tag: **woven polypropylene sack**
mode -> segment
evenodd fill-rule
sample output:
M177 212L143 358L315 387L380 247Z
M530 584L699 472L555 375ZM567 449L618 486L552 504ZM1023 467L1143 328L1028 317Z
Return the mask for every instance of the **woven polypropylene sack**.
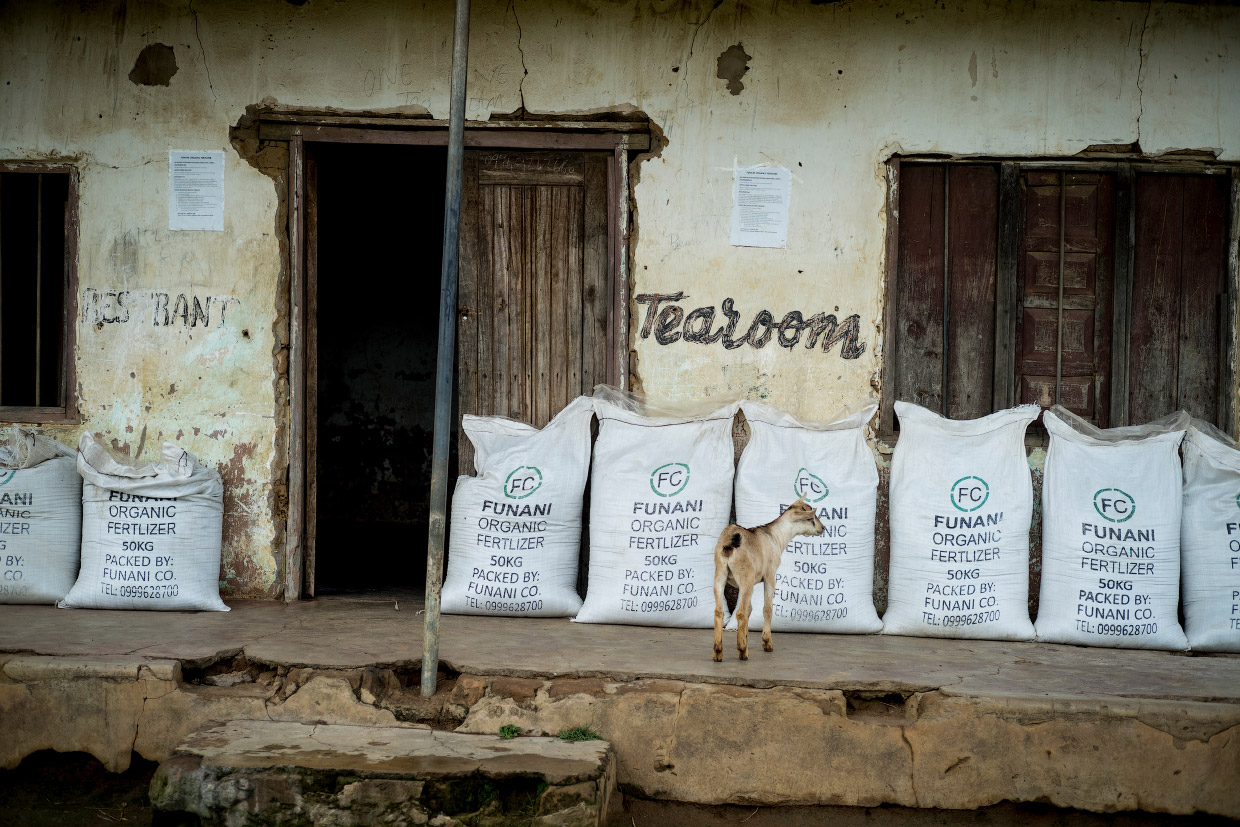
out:
M888 609L883 618L884 634L1026 641L1034 636L1028 609L1029 530L1032 516L1032 482L1024 447L1024 432L1040 411L1036 405L1024 405L972 420L951 421L919 406L896 401L901 433L892 460L889 504L891 548Z
M575 620L581 622L705 628L713 625L714 545L730 517L734 464L731 431L736 402L697 416L651 415L648 409L599 397L596 391L595 410L600 422L591 471L589 582L586 599Z
M1183 650L1189 645L1178 619L1182 479L1178 448L1189 423L1183 412L1147 425L1102 430L1057 405L1042 417L1050 437L1044 472L1041 588L1036 626L1039 641L1111 647Z
M578 397L542 429L500 417L464 416L463 428L475 449L476 477L459 477L453 499L447 576L443 585L442 608L447 613L541 617L572 616L583 602L576 591L582 526L583 494L589 471L592 406L589 397Z
M80 549L81 513L81 482L71 450L48 438L12 425L9 443L0 447L0 603L55 604L69 591L78 573Z
M1183 507L1181 527L1181 588L1184 605L1185 632L1191 648L1199 651L1240 652L1240 449L1225 435L1205 422L1193 421L1182 444L1183 470Z
M875 459L865 439L865 427L878 408L872 401L825 424L807 424L764 404L747 401L741 403L750 435L736 471L735 496L737 523L750 528L776 519L792 502L802 497L816 509L826 531L820 536L798 536L783 550L773 591L771 628L776 631L846 633L874 633L883 628L873 605L874 538L878 475ZM755 585L749 624L752 630L762 629L765 583ZM735 614L727 628L736 629Z
M82 562L78 579L59 606L66 608L229 611L219 596L223 486L218 473L199 464L195 456L171 443L163 443L160 462L140 466L132 465L113 455L87 432L80 437L77 467L82 477Z

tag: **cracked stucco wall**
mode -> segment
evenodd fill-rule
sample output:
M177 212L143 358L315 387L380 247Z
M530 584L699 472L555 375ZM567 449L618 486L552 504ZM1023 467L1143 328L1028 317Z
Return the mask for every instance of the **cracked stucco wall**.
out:
M742 334L758 312L858 316L858 358L819 349L708 345L641 337L644 307L631 307L635 381L654 394L683 398L759 397L798 414L820 417L878 388L882 358L885 159L895 152L1065 157L1094 144L1139 143L1148 155L1190 148L1240 160L1240 85L1234 82L1240 11L1228 6L1055 0L1009 4L906 2L751 5L713 0L682 4L484 0L473 5L468 118L515 112L567 115L641 110L661 129L667 145L635 167L632 293L685 293L685 311L734 301ZM239 159L228 132L251 105L374 114L448 114L451 3L407 4L391 0L281 2L45 4L27 1L4 4L0 29L0 160L69 159L81 170L77 367L82 424L49 429L70 443L84 427L133 454L175 440L224 472L228 488L224 583L228 596L278 595L285 459L283 233L279 180ZM788 250L734 248L728 244L733 166L767 163L793 171ZM226 153L226 216L224 233L167 231L167 153L169 149L222 150ZM177 69L164 84L137 84L129 78L142 51L156 43L170 46Z

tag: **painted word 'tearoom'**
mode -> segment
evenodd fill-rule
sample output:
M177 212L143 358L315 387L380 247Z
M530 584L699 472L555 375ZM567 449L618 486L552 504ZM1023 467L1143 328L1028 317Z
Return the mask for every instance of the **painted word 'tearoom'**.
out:
M778 323L771 312L764 309L757 312L744 335L735 337L741 314L734 309L734 300L730 297L723 300L720 310L727 321L714 331L715 306L698 307L687 314L679 303L688 297L682 292L669 294L649 293L635 296L635 302L648 306L639 336L644 339L653 335L659 345L670 345L680 340L705 345L721 341L725 349L732 350L746 344L757 349L763 348L774 337L780 346L792 350L804 336L806 349L814 349L821 338L823 352L828 352L838 341L841 359L856 359L864 353L867 344L860 341L860 316L856 314L846 317L841 324L833 314L818 312L807 319L797 310L788 311Z

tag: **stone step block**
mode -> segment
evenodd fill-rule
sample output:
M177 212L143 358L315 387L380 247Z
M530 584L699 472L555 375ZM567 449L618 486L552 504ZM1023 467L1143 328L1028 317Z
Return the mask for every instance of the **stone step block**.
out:
M548 737L524 737L506 740L497 736L444 732L421 727L354 726L247 720L228 722L191 733L157 771L151 785L151 799L159 824L246 825L393 825L497 827L501 825L544 825L548 827L592 827L603 824L615 785L615 756L608 742L597 740L571 743Z

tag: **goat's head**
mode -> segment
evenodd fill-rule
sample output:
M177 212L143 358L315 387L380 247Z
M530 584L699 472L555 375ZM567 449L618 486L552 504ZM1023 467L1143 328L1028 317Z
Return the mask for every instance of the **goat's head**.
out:
M818 517L815 509L801 497L780 516L791 523L798 535L820 535L825 531L825 527Z

